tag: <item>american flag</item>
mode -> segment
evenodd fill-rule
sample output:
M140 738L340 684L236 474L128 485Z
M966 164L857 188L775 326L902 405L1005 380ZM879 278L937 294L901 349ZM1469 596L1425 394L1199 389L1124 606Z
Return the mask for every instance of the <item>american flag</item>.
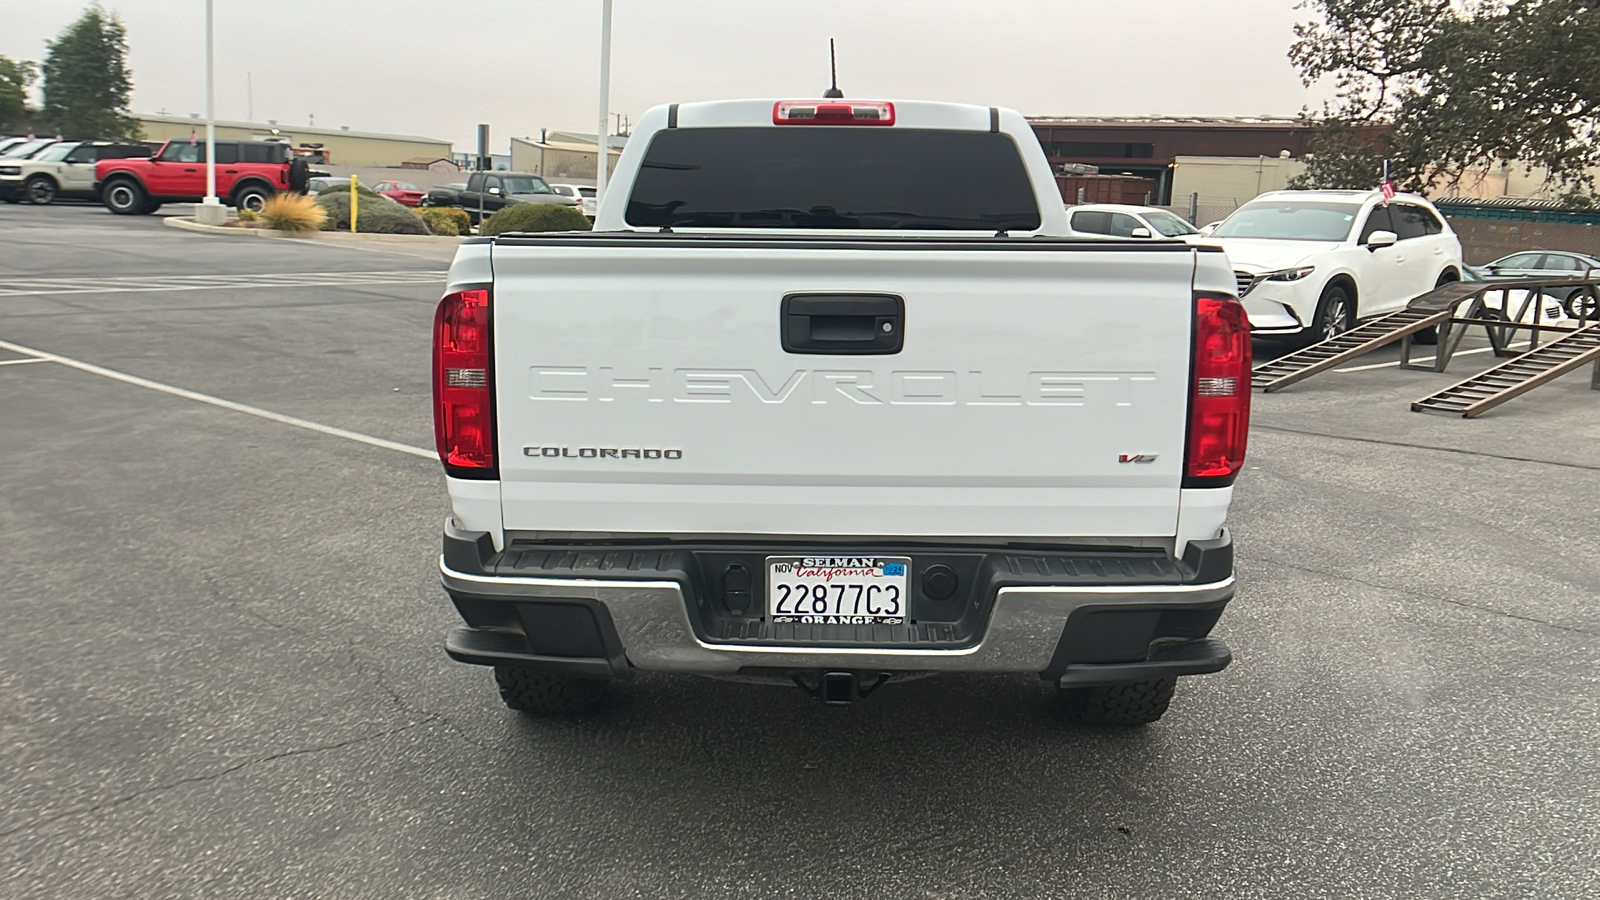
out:
M1396 193L1395 187L1393 182L1387 179L1382 182L1379 188L1382 195L1382 203L1385 207L1395 197Z

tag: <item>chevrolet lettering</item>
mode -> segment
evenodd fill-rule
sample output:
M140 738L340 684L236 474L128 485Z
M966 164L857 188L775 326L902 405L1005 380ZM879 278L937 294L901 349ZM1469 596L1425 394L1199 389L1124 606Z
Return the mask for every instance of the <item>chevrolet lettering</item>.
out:
M585 459L589 458L612 459L677 460L683 457L682 449L580 447L576 448L564 446L528 446L523 448L524 455L528 457L547 458Z
M591 709L643 671L796 685L826 704L850 704L905 676L1011 673L1047 681L1066 715L1102 724L1140 726L1162 717L1180 679L1225 668L1232 654L1211 632L1236 591L1227 514L1245 450L1250 400L1250 335L1228 259L1219 249L1169 240L1114 241L1073 236L1050 165L1026 119L1011 110L943 103L830 99L680 103L647 112L622 151L590 231L466 237L458 247L434 326L434 428L451 500L440 562L442 583L463 621L444 638L451 659L490 668L504 703L530 715ZM723 697L686 679L651 683L701 699Z
M728 368L630 369L626 367L534 366L529 368L530 399L544 401L585 401L639 403L758 403L772 405L790 403L919 406L1098 406L1124 408L1135 406L1157 378L1154 371L1013 371L1009 372L842 369L763 370Z

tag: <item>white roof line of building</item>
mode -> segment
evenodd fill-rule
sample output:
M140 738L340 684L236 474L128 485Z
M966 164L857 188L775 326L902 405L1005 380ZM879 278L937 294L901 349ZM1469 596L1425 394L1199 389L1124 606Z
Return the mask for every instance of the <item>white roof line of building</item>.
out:
M1131 125L1135 126L1160 125L1241 126L1302 126L1306 124L1300 118L1289 116L1174 116L1151 115L1147 116L1081 116L1027 116L1031 125Z
M261 123L218 119L214 122L219 127L246 128L260 132L269 132L275 129L291 136L306 135L338 136L424 143L453 146L451 141L412 135L401 135L283 124L275 125ZM183 116L152 114L134 114L136 119L167 124L191 124L197 131L203 129L206 120Z

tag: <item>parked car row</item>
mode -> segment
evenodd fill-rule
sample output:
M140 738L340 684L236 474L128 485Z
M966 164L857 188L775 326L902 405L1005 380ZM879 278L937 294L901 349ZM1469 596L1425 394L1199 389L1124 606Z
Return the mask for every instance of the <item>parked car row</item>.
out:
M1199 229L1161 208L1107 204L1070 206L1069 223L1073 235L1127 240L1172 239L1221 247L1229 257L1254 335L1305 345L1328 339L1354 327L1359 321L1403 309L1411 300L1449 281L1600 275L1600 258L1558 250L1517 253L1476 269L1464 265L1461 243L1437 208L1420 196L1401 194L1388 198L1375 191L1275 191L1256 197L1222 221ZM1526 289L1486 294L1485 305L1492 315L1561 327L1579 318L1594 319L1597 291L1591 286L1545 287L1539 299Z
M97 182L94 167L101 160L148 156L151 150L143 143L120 141L66 141L28 142L24 139L9 139L0 150L0 199L12 203L25 201L40 205L49 204L59 197L94 198ZM7 150L18 151L15 155L8 154Z
M64 197L100 200L113 214L149 214L165 203L201 201L207 194L206 144L192 139L167 141L152 153L148 144L125 141L71 141L8 139L0 144L0 200L47 204ZM258 210L272 194L288 188L292 150L283 142L216 140L216 195L240 209Z

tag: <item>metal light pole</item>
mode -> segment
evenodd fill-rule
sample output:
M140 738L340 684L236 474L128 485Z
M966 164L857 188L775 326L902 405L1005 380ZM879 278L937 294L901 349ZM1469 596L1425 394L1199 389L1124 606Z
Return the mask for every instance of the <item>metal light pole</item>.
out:
M206 152L207 188L204 203L210 206L218 205L216 190L214 100L214 0L206 0L206 35L205 42L206 64L206 115L207 123Z
M602 0L602 17L597 148L596 203L601 201L606 190L608 161L608 145L607 134L609 122L608 108L609 102L609 72L613 0Z

